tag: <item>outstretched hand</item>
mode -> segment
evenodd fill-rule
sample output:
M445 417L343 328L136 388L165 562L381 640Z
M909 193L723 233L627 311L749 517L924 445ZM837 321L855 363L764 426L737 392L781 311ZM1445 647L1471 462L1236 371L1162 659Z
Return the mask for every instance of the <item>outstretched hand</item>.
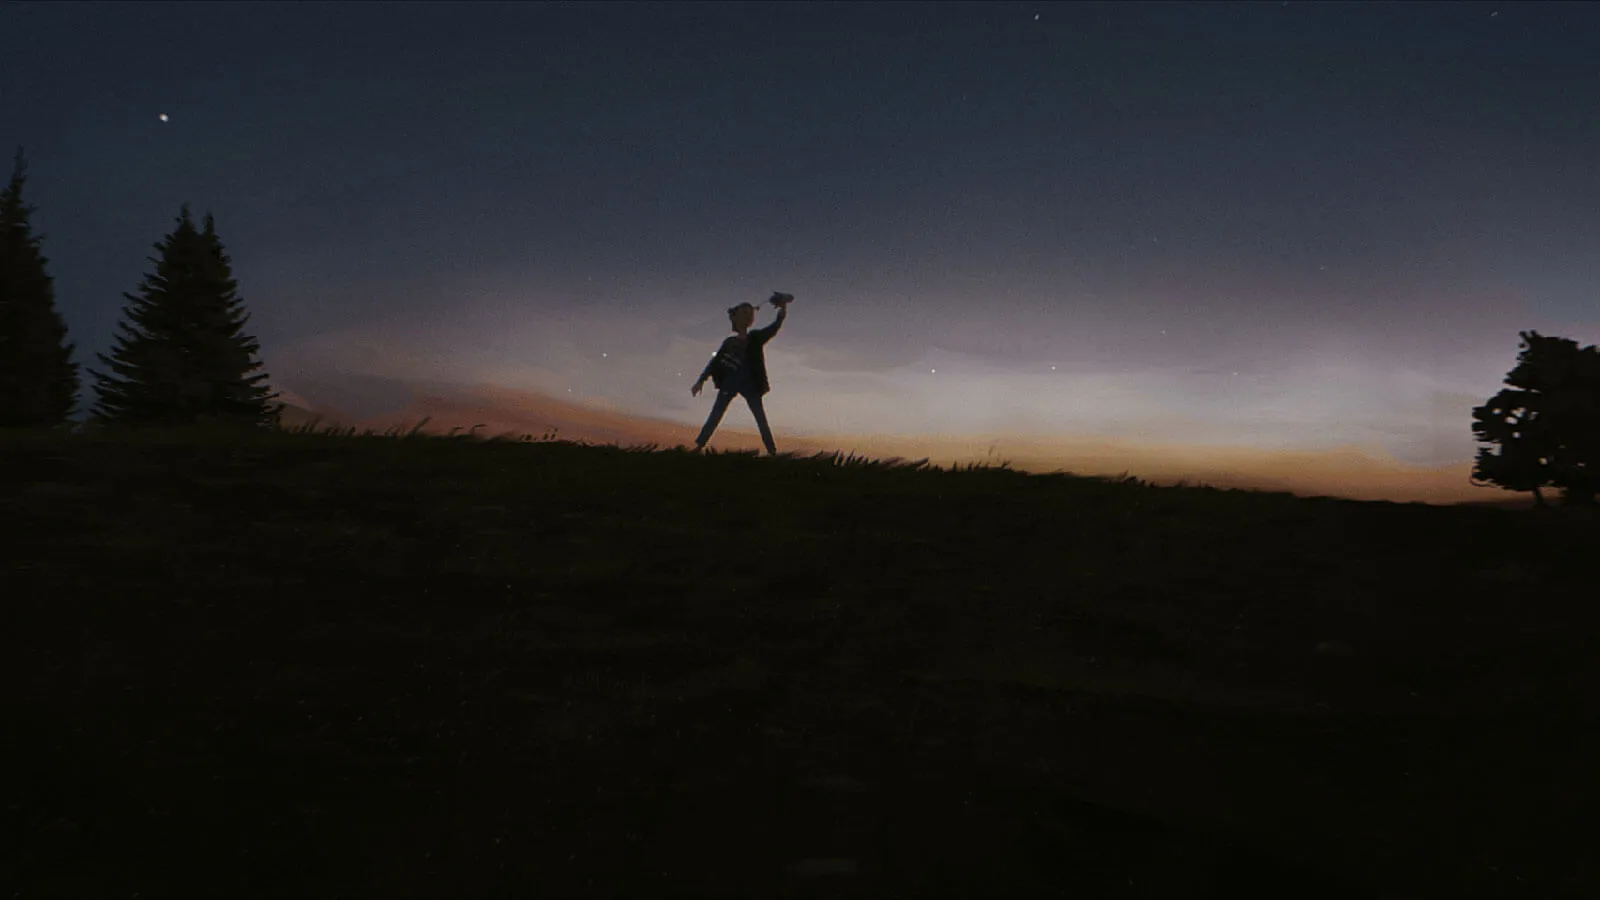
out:
M793 295L779 292L775 292L770 299L770 303L775 307L782 309L786 308L788 304L792 302L794 298Z
M702 389L704 383L697 381L691 386L691 392L692 396L698 396Z

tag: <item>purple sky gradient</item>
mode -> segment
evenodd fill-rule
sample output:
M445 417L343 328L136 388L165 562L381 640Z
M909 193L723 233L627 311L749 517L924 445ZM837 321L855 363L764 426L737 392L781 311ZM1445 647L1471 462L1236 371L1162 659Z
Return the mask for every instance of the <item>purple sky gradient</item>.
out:
M31 156L29 194L80 361L109 346L121 305L183 201L216 214L275 383L371 415L403 404L413 381L502 384L698 426L710 403L687 388L727 331L726 307L783 289L798 297L783 332L768 348L770 418L783 433L1089 435L1298 449L1370 444L1418 465L1471 459L1470 409L1496 391L1528 327L1594 344L1600 331L1600 7L1578 4L989 4L7 4L0 7L0 121Z

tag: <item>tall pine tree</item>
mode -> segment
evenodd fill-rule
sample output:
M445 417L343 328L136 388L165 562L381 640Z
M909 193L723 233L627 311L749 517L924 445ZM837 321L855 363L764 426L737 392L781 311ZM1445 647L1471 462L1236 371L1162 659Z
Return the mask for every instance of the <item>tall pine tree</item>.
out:
M274 422L282 408L263 383L268 378L256 356L260 345L242 331L249 318L238 295L229 260L209 214L202 230L195 227L186 204L181 210L176 229L156 244L155 273L145 275L137 295L125 294L128 304L111 355L96 354L112 375L90 370L97 380L96 420L116 425L182 425L223 422L257 426Z
M64 424L76 409L79 387L78 365L71 360L74 345L66 343L67 329L54 304L53 283L40 248L40 238L32 233L29 217L35 209L24 202L22 194L26 179L26 158L19 147L10 181L0 193L0 427L51 427Z

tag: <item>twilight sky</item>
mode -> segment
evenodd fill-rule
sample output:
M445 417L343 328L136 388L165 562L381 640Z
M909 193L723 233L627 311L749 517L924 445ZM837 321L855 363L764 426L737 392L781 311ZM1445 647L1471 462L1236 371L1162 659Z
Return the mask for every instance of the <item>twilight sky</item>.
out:
M768 348L768 411L782 449L786 435L1042 435L1285 451L1364 446L1410 464L1463 463L1473 456L1469 409L1497 391L1527 327L1593 344L1600 331L1600 6L1574 3L913 4L9 3L0 6L0 138L29 152L29 193L80 362L109 346L121 306L183 201L215 214L275 384L362 417L394 411L416 385L493 385L680 423L689 440L711 404L687 388L728 330L725 307L785 289L798 297L783 332ZM751 428L741 402L722 427Z

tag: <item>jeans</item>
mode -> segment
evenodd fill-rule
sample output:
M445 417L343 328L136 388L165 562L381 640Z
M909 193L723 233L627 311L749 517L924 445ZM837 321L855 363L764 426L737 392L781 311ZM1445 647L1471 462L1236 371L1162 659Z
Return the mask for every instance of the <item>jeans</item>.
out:
M764 411L762 397L756 388L747 385L727 386L719 390L711 411L696 441L697 447L704 447L720 423L734 396L743 395L757 423L761 437L769 455L775 455L777 451Z

